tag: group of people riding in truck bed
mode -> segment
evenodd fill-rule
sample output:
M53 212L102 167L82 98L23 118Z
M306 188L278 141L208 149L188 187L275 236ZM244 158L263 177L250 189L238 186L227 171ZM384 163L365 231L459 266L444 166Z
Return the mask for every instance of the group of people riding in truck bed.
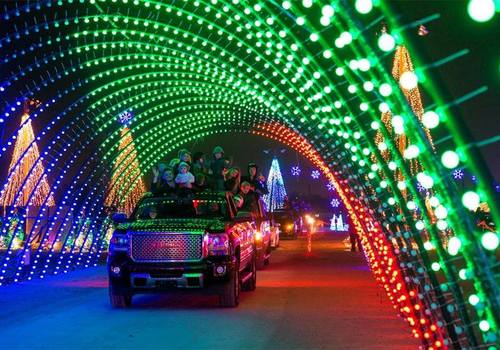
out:
M260 173L257 165L252 162L248 163L247 175L242 175L240 169L232 165L230 158L226 157L222 147L217 146L213 149L211 157L206 157L203 152L196 152L192 154L188 149L181 149L178 153L178 157L172 159L169 163L161 162L153 169L153 177L151 191L154 195L164 195L183 194L193 192L201 192L206 190L219 191L228 191L233 193L236 205L243 210L254 211L257 205L260 196L268 193L264 176Z

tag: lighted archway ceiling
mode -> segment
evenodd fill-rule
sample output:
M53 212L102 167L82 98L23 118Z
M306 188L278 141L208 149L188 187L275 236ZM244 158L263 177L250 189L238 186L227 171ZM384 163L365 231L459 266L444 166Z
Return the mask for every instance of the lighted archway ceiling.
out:
M20 160L19 167L28 165L35 176L16 179L16 169L10 169L3 183L3 197L15 179L22 184L8 198L41 204L29 210L36 220L23 239L14 239L27 221L11 206L7 206L2 228L4 250L0 284L96 264L101 252L107 247L106 236L110 224L102 209L114 164L126 150L119 147L123 128L116 119L126 110L135 114L128 133L134 138L125 148L134 147L143 174L173 149L207 134L234 132L252 132L290 145L308 157L342 193L360 232L370 266L403 317L413 326L413 333L429 348L468 347L496 343L500 310L494 269L498 264L498 233L480 233L469 210L475 210L481 201L488 203L495 223L499 225L498 206L491 191L488 174L473 148L468 147L460 122L435 90L428 67L420 63L405 32L416 24L400 26L386 3L368 0L348 1L209 1L69 0L7 3L2 13L0 97L4 103L0 163L9 166L22 127L33 127L36 137L22 154L28 154L36 144L42 156L34 161ZM391 60L397 45L404 45L415 60L416 70L395 80L391 74ZM113 176L123 197L131 193L142 176L126 170L134 163L129 163ZM450 171L466 168L478 175L477 187L466 192L451 182ZM407 95L418 87L425 93L425 114L415 116ZM38 99L43 103L20 124L23 104L26 99ZM430 136L436 133L450 138L434 149ZM408 139L403 152L394 135L396 128ZM34 262L26 268L17 255L35 254ZM42 201L38 193L45 180L51 185ZM387 23L387 32L381 33L382 23ZM418 161L418 173L412 166ZM390 111L392 119L384 120Z

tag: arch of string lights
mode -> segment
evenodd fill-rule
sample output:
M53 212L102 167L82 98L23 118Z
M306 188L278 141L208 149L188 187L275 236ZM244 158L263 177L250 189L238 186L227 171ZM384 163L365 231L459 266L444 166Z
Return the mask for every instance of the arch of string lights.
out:
M498 267L498 232L479 232L472 212L486 202L496 225L500 223L488 172L475 148L471 147L459 118L454 113L452 101L445 102L433 83L429 65L422 64L413 49L407 32L417 24L400 24L385 1L306 1L182 0L160 1L125 0L49 1L7 2L2 10L0 98L5 107L0 120L2 131L0 161L9 170L2 174L2 238L0 284L64 273L76 267L95 266L105 249L112 229L104 201L111 186L117 199L131 196L142 181L143 175L169 152L197 138L216 133L249 132L287 144L308 158L335 186L361 238L366 258L374 275L417 338L427 349L492 347L496 344L500 311L494 268ZM416 65L394 79L389 61L402 46L410 52ZM474 188L465 190L456 186L449 175L452 169L472 170L479 178ZM413 109L418 87L425 93L425 113L418 113ZM126 110L135 117L124 126L117 122ZM446 142L433 144L432 135L446 138ZM404 150L400 140L405 135Z

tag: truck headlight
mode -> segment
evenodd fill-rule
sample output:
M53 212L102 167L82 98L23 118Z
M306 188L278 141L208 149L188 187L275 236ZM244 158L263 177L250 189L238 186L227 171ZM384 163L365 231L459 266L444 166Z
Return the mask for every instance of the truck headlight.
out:
M210 233L206 236L207 238L208 255L213 256L229 255L229 238L227 234L214 234Z
M113 235L110 241L109 251L127 251L129 243L129 239L127 235Z

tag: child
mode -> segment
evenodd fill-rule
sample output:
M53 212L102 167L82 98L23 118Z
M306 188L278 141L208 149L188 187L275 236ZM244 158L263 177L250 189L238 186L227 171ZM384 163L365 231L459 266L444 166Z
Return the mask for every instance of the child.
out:
M192 173L189 172L190 167L188 163L184 162L180 162L178 167L179 171L179 172L175 179L175 183L179 185L179 188L187 188L191 189L195 179Z
M165 165L164 163L160 163L157 168L153 168L153 175L154 175L151 187L152 194L159 195L170 193L175 190L175 185L173 171L172 167L169 165Z

